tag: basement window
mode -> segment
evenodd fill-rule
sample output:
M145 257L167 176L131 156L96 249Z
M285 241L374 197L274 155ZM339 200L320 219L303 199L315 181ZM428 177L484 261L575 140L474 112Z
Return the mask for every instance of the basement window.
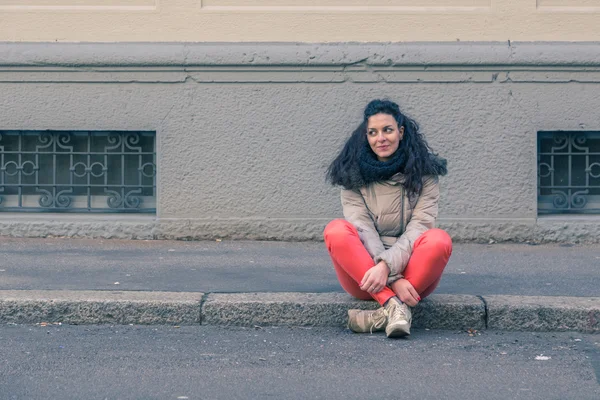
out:
M551 131L538 133L538 214L600 214L600 131Z
M0 132L0 212L68 212L91 213L101 212L118 213L156 213L156 167L155 132L129 131L23 131L5 130Z

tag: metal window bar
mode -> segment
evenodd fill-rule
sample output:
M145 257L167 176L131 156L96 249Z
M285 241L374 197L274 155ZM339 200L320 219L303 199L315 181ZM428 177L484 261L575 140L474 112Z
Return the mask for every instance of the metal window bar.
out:
M538 133L538 214L600 214L600 131L545 131Z
M92 213L156 213L156 167L155 132L139 131L25 131L5 130L0 132L0 212L69 212Z

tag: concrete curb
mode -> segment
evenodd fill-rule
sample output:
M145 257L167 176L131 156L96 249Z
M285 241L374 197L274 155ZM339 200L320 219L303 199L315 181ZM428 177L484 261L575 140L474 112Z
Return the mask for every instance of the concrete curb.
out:
M488 328L500 330L541 331L563 331L600 332L600 297L588 297L584 298L570 297L517 296L484 296L488 310Z
M213 325L281 325L304 326L345 326L347 322L347 310L351 308L372 309L379 307L376 302L357 301L347 294L339 293L242 293L238 294L215 294L209 295L202 309L203 323ZM468 328L481 329L485 328L485 306L476 296L460 295L433 295L423 301L413 312L413 327L418 328L443 329L464 329Z
M347 310L351 308L372 309L377 307L377 303L357 300L344 293L256 293L206 294L191 292L78 291L24 291L0 291L0 323L20 323L59 322L71 324L175 324L180 325L205 324L209 325L268 326L274 325L293 326L345 326L347 321ZM432 295L413 308L413 327L433 329L484 329L532 331L576 331L600 334L600 298L504 296Z
M71 324L191 324L200 323L200 305L203 293L143 292L94 291L25 291L0 291L0 323L22 323L59 322Z

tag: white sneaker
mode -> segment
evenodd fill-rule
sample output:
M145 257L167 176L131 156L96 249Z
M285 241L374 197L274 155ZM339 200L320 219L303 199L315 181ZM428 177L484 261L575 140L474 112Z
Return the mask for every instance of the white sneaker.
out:
M348 328L354 332L359 333L374 332L383 331L385 328L387 320L386 313L383 307L376 310L364 310L354 309L348 310Z
M385 330L387 338L396 338L410 335L410 331L412 316L410 309L407 305L399 301L396 297L392 297L387 303L384 309L387 316L387 324Z

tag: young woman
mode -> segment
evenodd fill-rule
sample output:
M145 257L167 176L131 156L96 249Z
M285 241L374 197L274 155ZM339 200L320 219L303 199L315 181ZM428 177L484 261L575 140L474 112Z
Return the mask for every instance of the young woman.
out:
M410 309L437 287L452 250L451 239L447 233L433 227L438 213L439 188L438 176L446 174L446 160L434 155L419 130L417 123L402 113L395 102L374 99L365 108L363 121L346 142L342 150L329 167L327 177L332 184L342 186L341 199L344 218L329 222L324 232L325 242L341 285L348 293L359 299L375 299L383 307L374 311L349 310L349 328L355 332L369 332L385 330L387 337L402 337L410 334L411 316Z

